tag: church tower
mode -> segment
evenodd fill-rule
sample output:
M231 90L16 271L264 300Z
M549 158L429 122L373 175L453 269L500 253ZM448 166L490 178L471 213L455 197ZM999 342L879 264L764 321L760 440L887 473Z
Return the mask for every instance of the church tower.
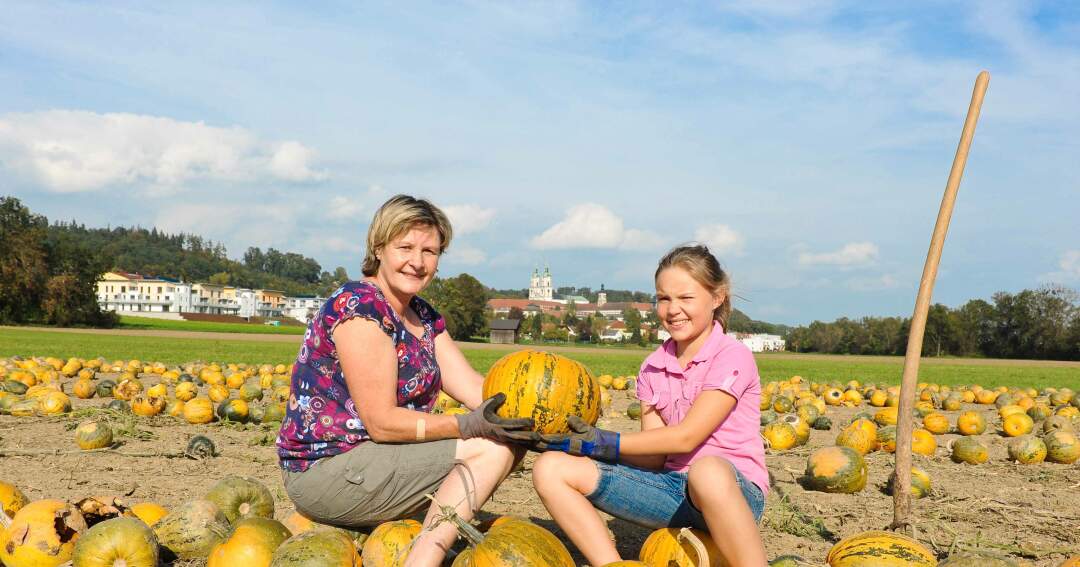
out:
M538 300L549 301L553 300L553 285L549 267L545 267L543 274L540 273L538 268L535 268L530 279L530 284L528 296L529 300Z

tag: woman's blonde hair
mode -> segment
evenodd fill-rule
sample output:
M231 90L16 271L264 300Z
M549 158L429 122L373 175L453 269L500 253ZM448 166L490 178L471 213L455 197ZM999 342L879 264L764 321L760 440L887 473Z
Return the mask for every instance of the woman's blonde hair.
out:
M435 227L440 237L440 255L447 249L452 238L452 227L448 217L437 207L425 199L419 199L406 195L398 194L386 201L376 212L368 230L366 254L362 268L362 273L369 278L377 273L380 262L376 254L388 243L418 225Z
M653 280L658 278L661 272L672 267L678 267L684 269L694 280L713 293L724 293L724 298L720 306L713 310L713 318L721 323L725 330L731 313L730 277L721 267L715 256L703 245L684 245L675 248L668 252L660 261Z

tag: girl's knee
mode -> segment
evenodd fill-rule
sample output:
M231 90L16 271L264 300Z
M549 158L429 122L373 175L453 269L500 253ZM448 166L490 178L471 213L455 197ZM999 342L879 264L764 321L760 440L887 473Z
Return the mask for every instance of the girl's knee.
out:
M687 482L692 495L696 497L710 495L723 497L739 491L737 478L730 462L721 457L706 457L692 462L688 474Z
M552 482L561 479L567 455L562 453L553 452L541 453L533 464L532 475L534 486L539 489L543 485L548 485Z
M595 486L598 472L594 463L587 458L568 455L560 452L548 452L540 455L534 463L532 473L533 483L538 492L561 486L568 486L580 492L589 491Z

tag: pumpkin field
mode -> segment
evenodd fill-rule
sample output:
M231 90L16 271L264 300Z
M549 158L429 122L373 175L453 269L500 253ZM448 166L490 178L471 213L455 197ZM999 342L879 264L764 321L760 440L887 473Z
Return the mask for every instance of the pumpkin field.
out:
M10 567L62 564L75 556L75 565L120 565L105 557L129 557L127 565L267 565L277 547L274 565L301 565L308 546L343 557L346 566L361 552L363 565L389 565L397 542L391 526L370 534L318 529L294 513L282 485L274 443L282 410L289 396L289 364L283 356L254 361L249 356L154 360L86 355L87 344L67 356L57 356L68 335L26 332L56 339L36 352L0 353L0 498L13 526L0 534L0 560ZM916 395L914 541L866 531L884 529L892 521L892 497L888 494L895 436L898 371L892 381L840 371L831 380L818 369L803 376L791 370L801 359L782 359L780 369L765 370L769 357L763 357L762 429L771 484L761 529L768 556L779 565L1061 565L1080 556L1080 398L1075 395L1078 366L1025 367L1017 371L1044 377L1013 383L933 380L934 365ZM531 453L484 507L476 522L480 530L460 539L445 565L480 564L465 556L455 561L481 531L494 538L493 520L509 515L526 519L564 544L574 565L585 563L544 509L531 484L530 471L536 455ZM600 409L599 426L620 431L637 430L633 367L601 353L583 353L581 360L595 373ZM696 565L697 551L676 532L665 536L673 543L645 545L652 531L613 518L608 524L622 557L656 565ZM856 548L886 555L902 549L904 562L858 563ZM476 368L485 370L506 351L466 351ZM137 542L157 541L151 556ZM445 399L439 411L453 411L453 402Z

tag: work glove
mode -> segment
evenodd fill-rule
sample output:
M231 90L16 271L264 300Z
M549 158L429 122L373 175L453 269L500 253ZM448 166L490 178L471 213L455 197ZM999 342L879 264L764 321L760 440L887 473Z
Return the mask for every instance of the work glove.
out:
M590 425L579 417L572 415L567 419L571 432L567 434L543 435L537 435L537 440L530 446L536 451L560 451L577 456L583 456L610 463L618 462L619 453L620 433L597 428Z
M475 437L482 437L506 444L530 444L535 438L533 431L534 423L531 418L521 418L509 419L498 416L496 412L506 400L505 394L498 393L486 400L470 413L456 416L461 439L467 439Z

